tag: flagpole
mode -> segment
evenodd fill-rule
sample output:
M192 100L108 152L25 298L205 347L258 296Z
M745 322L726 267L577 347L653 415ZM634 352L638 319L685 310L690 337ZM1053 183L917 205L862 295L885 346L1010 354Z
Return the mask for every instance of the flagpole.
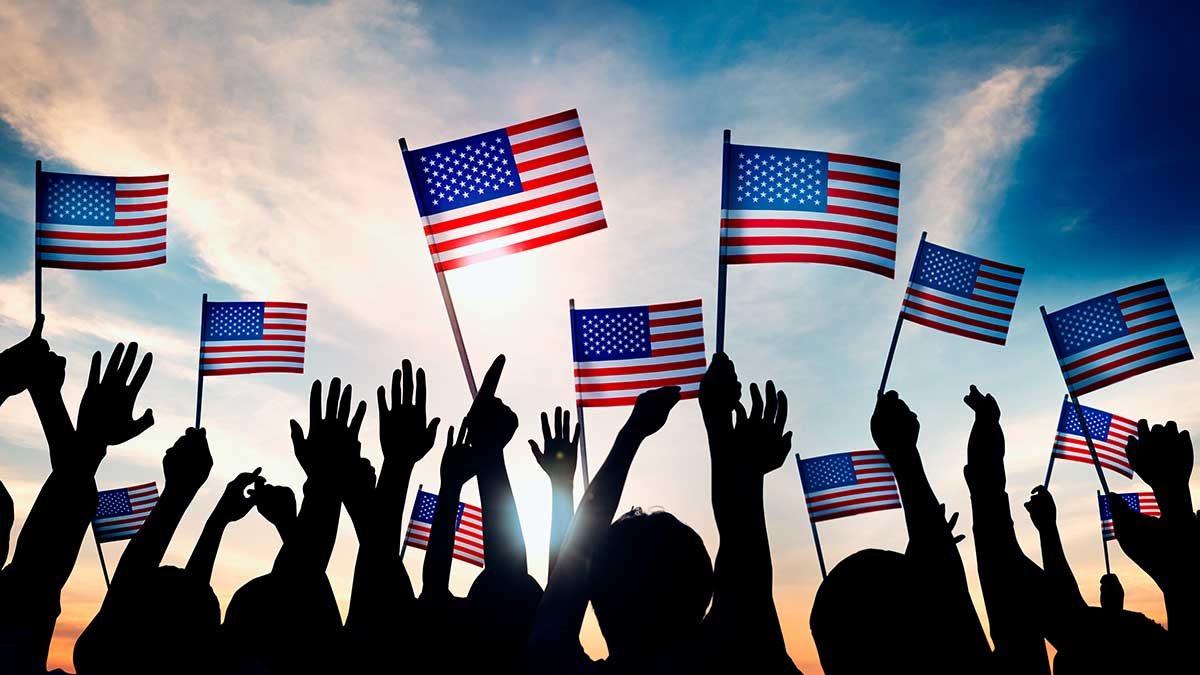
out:
M899 312L891 343L889 349L878 393L881 395L885 392L888 378L897 344L903 323L904 314L903 309L904 307L902 298L902 305ZM916 271L919 267L922 256L924 251L923 246L925 242L927 233L923 231L920 238L916 259L910 272L909 285L905 287L905 296L907 296L908 290L914 277Z
M1102 529L1102 540L1105 564L1106 574L1111 575L1110 560L1108 546L1108 538L1105 537ZM1097 490L1097 497L1100 498L1101 494L1099 490ZM1110 507L1110 516L1112 515Z
M582 463L583 486L586 492L590 483L586 445L586 435L584 417L584 408L579 395L580 380L578 375L579 365L575 358L575 302L572 297L569 301L569 309L571 328L573 375L576 387L575 399L578 423L580 427L580 456ZM563 434L570 435L570 430L566 429Z
M194 428L199 429L201 425L201 419L204 377L202 368L203 362L203 345L207 320L207 293L202 294L202 307L200 327L200 336L198 350L198 362L196 403L195 424Z
M727 265L725 261L725 246L723 242L724 222L719 230L718 274L716 343L715 351L719 353L724 351L726 304L727 274ZM730 163L731 129L725 129L723 133L723 149L721 206L723 212L727 205L727 177Z
M1042 486L1048 489L1056 457L1054 448L1052 448L1051 456L1048 464L1045 478ZM1063 399L1065 403L1068 399L1068 395L1064 393Z
M1067 374L1063 373L1064 380L1079 423L1084 436L1105 496L1109 495L1109 489L1089 430L1077 396L1066 379ZM1058 346L1058 340L1052 324L1043 305L1039 308L1050 337L1057 362L1060 358Z
M459 356L464 372L472 399L477 395L477 387L469 361L468 355L446 278L443 271L438 268L437 261L437 246L436 241L431 244L434 249L434 267L443 301L455 340ZM405 138L400 138L399 143L406 168L415 197L418 201L419 212L423 212L423 198L417 187L412 166L409 161L408 147ZM429 230L430 224L427 217L422 214L421 218L426 234Z
M823 580L827 578L827 573L817 527L809 512L809 519L820 570ZM799 453L795 453L798 469L800 472L803 481L802 464L801 458Z
M37 232L38 208L40 201L40 196L42 165L41 160L36 160L35 165L35 219L34 257L35 314L34 317L35 322L42 313L42 269L37 249L38 230Z
M407 546L407 541L408 535L411 530L411 517L405 531L405 535L402 540L402 543L399 555L399 559L402 563ZM423 484L419 484L418 487L417 500L419 501L421 493L423 489Z
M96 534L94 524L93 525L93 533L99 558L100 564L106 585L107 589L110 585L110 578L107 569L102 549L101 544Z

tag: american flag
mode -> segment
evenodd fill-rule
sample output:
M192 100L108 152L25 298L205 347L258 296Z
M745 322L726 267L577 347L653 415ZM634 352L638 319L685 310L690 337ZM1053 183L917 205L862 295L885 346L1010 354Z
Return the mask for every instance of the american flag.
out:
M834 264L865 270L894 278L899 204L900 164L887 161L825 152L730 144L724 165L721 223L720 261L729 264L798 262Z
M440 272L552 244L607 227L581 124L575 109L523 123L408 152L405 157L420 214L425 218L425 233L436 270Z
M641 392L664 386L680 386L682 398L695 398L706 367L701 299L682 302L639 306L592 309L573 309L571 315L577 403L585 407L632 405Z
M901 502L895 477L882 453L877 450L862 450L835 454L799 460L799 469L810 520L816 522L876 511L900 508Z
M168 175L129 177L118 177L48 172L39 172L38 177L36 219L36 258L41 267L89 270L131 269L166 264L166 236Z
M204 307L201 343L201 374L207 376L273 372L303 373L307 311L307 304L288 302L207 302Z
M946 332L1000 345L1005 344L1024 269L968 255L922 240L901 311L905 319Z
M113 541L132 538L139 530L157 503L159 495L155 482L123 488L98 492L98 503L96 512L92 522L95 536L98 542Z
M1154 492L1119 493L1111 492L1110 494L1124 500L1132 510L1148 516L1159 517L1161 513ZM1105 495L1098 495L1103 541L1116 539L1112 517Z
M1101 466L1129 478L1134 476L1125 450L1129 436L1138 436L1137 422L1094 408L1080 406ZM1093 463L1083 431L1072 403L1064 400L1053 448L1053 457L1093 465Z
M1046 320L1052 343L1069 390L1078 396L1146 372L1193 358L1178 315L1169 294L1164 280L1160 279L1130 287L1085 301L1047 315Z
M484 546L482 512L479 507L459 502L455 527L453 557L480 567L484 566ZM427 549L437 503L437 495L419 489L406 535L406 545L424 550Z

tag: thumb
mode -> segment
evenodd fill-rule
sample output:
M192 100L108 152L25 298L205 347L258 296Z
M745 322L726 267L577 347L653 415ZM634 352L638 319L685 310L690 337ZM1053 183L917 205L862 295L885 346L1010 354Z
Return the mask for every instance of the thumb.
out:
M40 313L39 313L35 321L35 323L30 335L34 339L41 339L45 320L45 315Z
M531 448L531 451L535 459L540 463L542 458L542 455L538 443L532 439L529 439L529 444Z
M289 420L290 427L291 439L294 445L297 446L304 441L304 436L303 431L299 423L294 419Z
M133 422L131 438L136 437L154 425L153 409L147 409L142 416Z

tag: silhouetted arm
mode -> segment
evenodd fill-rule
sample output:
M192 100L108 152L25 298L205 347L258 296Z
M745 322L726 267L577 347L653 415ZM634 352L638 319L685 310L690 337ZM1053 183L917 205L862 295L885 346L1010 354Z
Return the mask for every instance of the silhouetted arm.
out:
M441 485L438 495L422 571L422 598L444 598L450 595L449 580L453 557L455 527L463 485L476 474L477 458L470 444L469 421L464 417L456 437L453 425L448 428L446 447L440 465Z
M529 662L533 673L556 673L586 658L579 641L579 633L589 600L588 567L594 549L614 516L634 458L643 441L662 427L681 394L678 387L665 387L645 392L639 396L629 419L619 433L608 456L588 488L577 511L538 609L529 640Z
M377 510L380 515L381 541L386 550L396 553L401 545L405 523L405 500L415 464L425 457L436 442L440 418L427 419L427 389L424 369L417 368L414 375L412 362L404 358L401 370L393 371L391 385L392 407L388 407L386 389L381 385L377 392L380 423L380 440L385 460L380 471L376 494Z
M1064 610L1084 608L1086 604L1067 559L1056 520L1056 505L1050 492L1042 485L1033 489L1030 499L1025 506L1035 527L1038 531L1042 553L1042 563L1045 574L1047 589Z
M706 622L721 642L718 652L725 659L742 656L747 649L753 651L761 663L796 671L787 654L773 596L773 574L765 514L763 492L765 475L781 466L791 449L791 432L784 432L787 416L787 396L768 380L765 401L756 384L751 385L752 406L749 415L737 398L741 392L733 364L724 353L715 354L701 385L700 394L712 464L712 505L721 542L714 568L714 597Z
M552 574L563 541L569 528L574 511L574 475L576 470L581 426L576 424L572 435L570 431L570 411L556 407L553 431L546 412L541 413L544 452L533 439L528 440L535 459L551 481L552 503L548 566L548 575Z
M15 520L14 504L10 494L4 484L0 480L0 570L7 564L10 542L11 531Z
M188 561L186 569L198 579L210 583L217 553L225 530L229 524L243 518L254 505L254 492L247 496L245 492L248 487L265 485L265 480L260 476L261 468L257 468L253 473L241 473L229 483L205 525Z

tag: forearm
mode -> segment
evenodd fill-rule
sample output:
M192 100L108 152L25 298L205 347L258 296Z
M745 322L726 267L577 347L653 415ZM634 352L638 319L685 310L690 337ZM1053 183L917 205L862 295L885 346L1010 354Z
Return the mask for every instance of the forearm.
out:
M444 480L439 492L422 571L422 595L438 593L449 594L449 579L452 562L455 536L455 523L461 498L462 484Z
M13 555L12 564L36 570L58 588L65 584L74 565L81 544L96 508L96 485L92 476L69 472L52 472L43 486L21 529Z
M944 535L945 527L944 512L933 491L916 450L911 453L917 458L909 464L892 467L901 497L909 541L920 543L938 539Z
M293 529L285 539L275 567L322 574L326 571L336 537L340 515L341 505L333 486L309 479L304 486L304 498Z
M182 517L195 496L195 491L180 491L172 488L168 485L143 525L130 541L123 554L113 577L113 584L126 577L134 578L143 577L159 565Z
M508 576L525 576L528 571L525 543L514 496L506 468L502 460L480 473L478 479L483 517L485 525L483 534L487 568L490 573Z
M549 546L549 568L548 575L552 574L562 545L570 526L574 511L573 482L565 481L552 482L552 513Z
M65 469L72 460L78 461L79 457L69 457L68 453L77 453L81 448L72 447L75 440L74 428L61 394L60 390L41 391L35 388L30 390L31 398L45 434L53 469ZM89 439L79 439L84 442Z
M1081 608L1087 606L1065 554L1059 531L1055 524L1049 524L1039 529L1039 536L1042 553L1042 560L1046 579L1055 598L1062 603L1064 609L1074 607Z
M378 529L379 545L388 551L395 553L399 550L402 542L405 518L405 501L414 465L405 461L385 460L381 467L375 494L375 525Z
M186 568L194 577L208 584L211 580L217 554L225 530L228 525L227 521L213 514L206 522L195 547L188 561Z
M1155 497L1159 506L1163 522L1173 526L1184 523L1193 523L1196 519L1196 513L1193 509L1193 505L1189 485L1185 482L1181 484L1163 488L1154 488Z

